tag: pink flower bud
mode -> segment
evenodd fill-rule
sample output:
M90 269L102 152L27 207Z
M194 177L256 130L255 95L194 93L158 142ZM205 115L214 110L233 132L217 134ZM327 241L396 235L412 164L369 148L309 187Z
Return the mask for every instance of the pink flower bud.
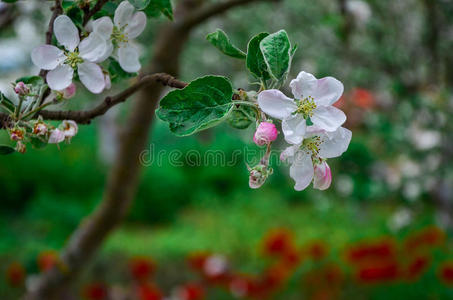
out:
M49 138L48 143L53 144L57 144L65 140L65 135L63 131L58 129L54 129L51 133Z
M76 91L76 85L73 83L71 83L67 88L62 91L63 93L63 98L65 99L69 99L73 97L75 95Z
M261 164L258 165L252 168L248 167L249 169L249 187L253 189L257 189L261 187L264 184L270 174L271 175L273 172L273 170L265 165Z
M332 180L331 170L326 161L324 161L319 164L315 164L314 169L314 174L313 187L316 189L323 190L328 189L330 185Z
M78 131L78 126L76 122L72 120L65 120L62 122L62 126L65 138L67 138L69 139L76 135Z
M18 141L16 145L16 151L23 154L24 153L26 152L26 148L25 144L24 144L20 141Z
M41 122L39 122L35 124L33 129L33 133L37 135L44 135L46 134L48 130L47 125Z
M17 83L14 89L15 93L21 96L23 96L29 94L30 90L29 89L25 84L26 83L22 82L23 81Z
M278 131L273 123L265 122L261 122L258 127L254 135L253 139L255 143L259 146L263 145L268 144L276 139L278 135Z

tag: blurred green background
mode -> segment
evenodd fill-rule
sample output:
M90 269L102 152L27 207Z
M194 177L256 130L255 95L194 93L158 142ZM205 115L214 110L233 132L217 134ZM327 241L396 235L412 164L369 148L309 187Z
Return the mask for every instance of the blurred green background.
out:
M237 87L253 89L242 61L225 57L205 40L205 35L221 27L237 46L245 50L249 37L262 31L273 32L283 28L298 47L289 78L304 70L319 77L334 76L345 84L345 93L339 105L349 118L345 126L353 131L353 137L347 153L330 161L333 178L332 187L323 192L310 188L296 193L289 175L288 166L273 160L275 172L260 190L251 190L248 186L245 152L260 150L252 142L253 129L239 131L225 124L190 137L176 138L161 121L154 121L149 144L154 153L163 153L162 162L144 166L139 190L127 219L107 240L104 246L80 281L81 286L95 278L114 285L124 282L127 261L138 254L152 257L158 264L156 280L166 295L175 286L197 276L188 272L178 272L186 256L195 251L209 251L226 255L236 270L253 273L261 272L263 262L259 249L263 238L270 229L282 227L292 230L298 245L321 239L330 246L329 260L341 262L341 252L349 243L390 235L401 241L412 232L429 225L435 225L447 233L447 239L427 271L415 282L394 281L370 286L346 288L332 299L453 299L451 288L439 280L437 270L442 262L452 259L453 189L453 130L453 2L446 0L357 1L305 0L285 0L278 3L253 3L212 19L193 31L182 55L180 79L188 81L207 74L227 75ZM116 134L126 119L129 102L89 125L81 125L79 132L69 145L50 145L40 150L28 149L27 153L0 157L0 272L5 273L10 262L21 262L29 274L38 272L37 257L42 251L60 250L71 233L100 201L117 142ZM27 55L31 48L18 49L32 29L38 34L30 43L39 44L43 38L49 12L36 1L20 1L15 10L18 15L11 23L1 27L0 81L6 85L25 72L35 72ZM206 164L192 165L190 155L194 149L202 154L214 150L221 150L228 160L240 149L239 159L231 166ZM146 31L140 38L143 66L149 61L155 39L167 19L149 19ZM294 278L274 299L310 299L301 290L300 276ZM73 108L90 107L100 100L85 92L79 84L78 94L66 107ZM23 289L10 287L5 276L0 282L1 299L16 299ZM214 288L206 299L235 299L227 293L218 294ZM182 151L177 164L169 162L169 152ZM129 84L126 79L104 94L110 94ZM7 132L1 131L1 144L10 143ZM284 149L284 142L279 140L274 149Z

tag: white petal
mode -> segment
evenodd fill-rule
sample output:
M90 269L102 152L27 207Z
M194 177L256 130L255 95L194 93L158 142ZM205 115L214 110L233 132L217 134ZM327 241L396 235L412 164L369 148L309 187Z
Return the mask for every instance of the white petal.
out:
M97 64L89 62L85 62L80 64L78 68L78 74L81 81L85 86L88 90L95 94L101 93L105 87L105 82L104 75L101 68Z
M33 49L31 55L32 62L38 67L45 70L52 70L56 68L64 59L64 52L56 47L51 45L42 45Z
M69 17L65 15L60 15L55 19L54 24L54 31L57 41L67 49L67 50L72 52L78 46L79 42L79 33L77 28Z
M324 106L331 105L337 101L341 96L343 94L344 88L343 84L338 80L332 77L325 77L317 80L317 84L316 89L312 95L311 95L314 99L316 105L322 105Z
M304 190L311 182L313 178L314 174L313 164L310 155L303 151L297 151L294 158L294 161L290 168L290 176L295 182L294 189L298 191Z
M299 147L299 145L288 146L285 150L282 151L280 155L280 159L281 161L285 161L287 160L291 163L293 163L294 159L294 156L296 151Z
M324 130L332 132L339 128L346 120L346 115L339 109L335 107L331 106L320 106L313 110L313 115L310 120L316 125Z
M80 56L82 59L93 62L104 56L106 52L107 44L106 40L102 38L98 33L92 32L88 37L82 40L79 46Z
M320 164L315 165L314 170L314 175L313 186L315 189L324 190L330 187L331 181L332 179L331 170L326 161L324 161Z
M309 96L313 96L315 90L317 86L317 80L315 76L309 73L303 71L298 74L298 75L296 79L294 79L290 82L290 86L293 94L296 99L303 99Z
M99 63L100 63L104 61L112 55L114 48L114 47L111 41L107 39L106 44L105 50L104 53L96 60L92 62Z
M118 50L118 57L119 63L123 70L130 73L134 73L139 71L141 67L139 60L138 52L136 48L130 44L126 44L127 46L120 47Z
M93 30L91 31L95 32L105 39L105 40L110 39L113 29L113 24L110 18L110 17L105 16L100 18L93 21L92 26Z
M136 12L138 13L135 13L127 26L124 31L128 38L131 39L135 38L141 34L145 28L147 19L145 13L141 12Z
M131 20L133 13L136 9L127 1L122 1L119 5L115 11L114 18L114 24L118 27L123 27L128 24Z
M49 137L48 143L53 144L57 144L61 142L65 139L65 136L63 131L58 129L54 129L51 133Z
M48 85L52 90L56 90L59 91L64 89L68 87L72 82L73 74L73 70L69 65L63 64L48 73L46 77Z
M281 91L274 89L269 90L265 90L258 94L258 103L262 111L272 117L282 120L289 117L297 108L297 107L293 100L284 95Z
M337 157L344 153L347 149L351 140L352 132L344 127L340 127L339 129L334 132L326 132L320 135L322 141L320 147L319 156L322 158L330 158Z
M285 138L286 141L291 144L299 144L303 141L304 135L306 131L306 120L300 115L294 115L296 116L291 116L287 118L282 121L282 130L284 134Z

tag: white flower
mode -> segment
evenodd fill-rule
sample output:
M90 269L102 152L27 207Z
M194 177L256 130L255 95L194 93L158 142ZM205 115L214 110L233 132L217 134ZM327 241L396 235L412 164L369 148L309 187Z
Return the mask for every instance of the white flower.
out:
M115 48L114 56L118 61L123 70L127 72L134 73L138 71L141 67L139 60L139 56L137 48L131 44L131 40L140 35L143 31L146 25L146 15L142 12L135 12L135 8L127 1L122 1L116 10L114 17L114 22L107 16L96 19L91 25L93 32L98 33L107 42L107 46L106 50L102 56L102 60L108 58L112 53Z
M338 129L346 120L345 114L340 110L332 106L342 95L344 88L342 83L333 77L325 77L317 80L313 75L305 72L300 72L295 80L291 81L290 86L295 99L288 98L281 91L273 89L262 91L258 96L258 103L262 111L272 117L282 120L282 130L285 136L286 141L291 144L300 144L306 131L307 126L306 119L310 118L313 124L326 131L332 132Z
M107 46L105 40L98 34L92 33L80 42L79 33L77 28L69 17L65 15L59 15L54 22L54 32L57 40L66 50L62 50L52 45L41 45L32 50L31 56L33 63L40 68L49 71L46 78L49 86L52 90L61 91L68 87L72 82L74 71L77 71L80 79L87 89L96 94L102 92L105 86L104 76L101 68L96 64L104 53Z
M314 180L314 188L323 190L329 187L331 182L331 176L330 169L325 160L329 158L337 157L346 151L350 142L352 135L351 131L345 128L341 127L334 132L330 132L323 130L316 126L309 126L301 144L293 145L284 150L281 154L280 159L287 160L291 163L290 172L290 176L296 183L294 188L299 191L304 189Z
M64 120L61 125L60 127L61 127L64 134L65 138L69 139L73 137L77 134L78 130L78 126L76 122L72 120Z
M56 128L51 133L49 137L48 143L53 144L57 144L65 140L65 136L64 132Z

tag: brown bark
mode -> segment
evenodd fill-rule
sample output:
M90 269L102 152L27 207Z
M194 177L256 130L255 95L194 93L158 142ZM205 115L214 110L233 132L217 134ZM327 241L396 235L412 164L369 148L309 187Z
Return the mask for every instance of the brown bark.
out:
M34 300L41 299L60 299L59 295L83 268L108 235L121 221L127 213L136 192L141 168L139 157L146 145L158 100L163 89L162 85L153 82L142 89L137 100L133 102L133 106L125 128L121 135L121 142L118 152L116 162L111 170L103 199L101 203L94 213L85 219L76 230L63 250L59 266L52 269L38 278L34 285L30 287L26 299ZM259 0L229 0L232 2L222 2L201 9L197 8L201 2L192 0L182 0L175 11L175 21L163 27L154 45L154 56L145 73L167 73L174 76L178 76L180 55L193 27L213 16L221 13L235 6Z

